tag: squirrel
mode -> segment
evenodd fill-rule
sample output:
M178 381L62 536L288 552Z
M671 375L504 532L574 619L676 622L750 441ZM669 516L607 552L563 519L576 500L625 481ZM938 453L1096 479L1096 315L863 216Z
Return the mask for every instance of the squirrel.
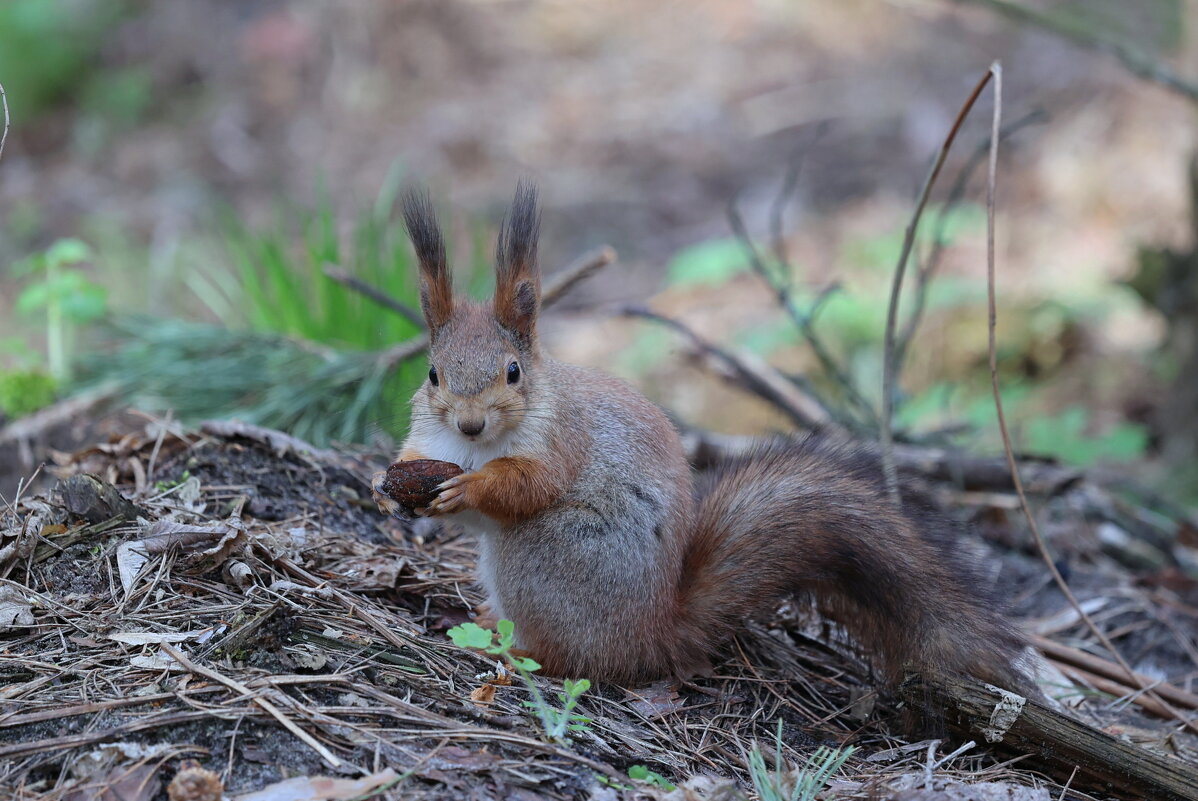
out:
M887 684L897 684L906 669L963 673L1014 690L1033 686L1020 666L1025 643L985 591L976 565L956 548L954 527L918 494L906 491L900 509L887 493L877 457L868 447L818 435L765 441L755 450L694 478L676 429L662 410L626 383L596 370L555 361L543 350L536 330L541 299L537 249L540 219L536 187L522 180L497 240L495 298L484 304L455 297L443 238L427 193L407 193L403 218L421 268L420 305L429 330L429 377L413 397L410 432L396 460L433 459L456 463L466 472L439 485L437 497L421 513L456 521L479 538L478 570L492 616L514 620L518 646L538 660L548 675L585 677L625 684L702 674L745 617L770 611L787 596L808 596L822 613L843 625L869 655Z

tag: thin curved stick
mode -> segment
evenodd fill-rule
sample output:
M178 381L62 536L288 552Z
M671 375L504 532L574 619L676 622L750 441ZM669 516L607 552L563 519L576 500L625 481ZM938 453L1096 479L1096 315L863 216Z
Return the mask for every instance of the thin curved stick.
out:
M946 231L951 213L963 200L969 182L977 168L985 163L990 146L988 137L971 155L959 173L936 217L932 222L932 242L931 251L924 263L920 264L915 274L914 307L897 339L895 355L895 376L901 375L909 347L921 322L931 281L938 271L947 243ZM999 139L1004 141L1027 126L1044 122L1049 118L1044 109L1035 109L1020 119L1006 126Z
M1021 508L1035 540L1038 551L1049 569L1055 582L1084 623L1110 653L1125 673L1130 686L1150 697L1185 727L1198 734L1198 724L1189 720L1144 682L1131 668L1106 635L1102 633L1077 600L1052 559L1027 501L1008 430L1001 398L997 367L995 264L995 201L997 174L997 160L1002 111L1002 65L996 61L992 65L988 74L994 77L994 94L995 98L987 183L987 269L989 366L996 413L1008 465Z
M898 304L907 263L912 249L918 225L934 184L946 160L949 151L964 121L992 76L994 70L988 70L965 101L941 146L931 169L926 178L913 214L906 230L902 247L893 277L887 316L884 345L882 412L880 426L883 471L888 492L896 506L901 504L896 466L894 461L892 424L895 375L895 341Z
M6 95L2 84L0 84L0 104L3 108L4 120L4 124L3 131L0 135L0 157L2 157L3 152L10 126L10 118Z

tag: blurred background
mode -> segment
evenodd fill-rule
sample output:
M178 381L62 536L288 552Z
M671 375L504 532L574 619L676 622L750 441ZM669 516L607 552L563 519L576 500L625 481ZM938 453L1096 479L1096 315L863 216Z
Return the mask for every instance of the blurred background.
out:
M419 334L414 324L324 276L332 264L414 306L415 269L395 211L395 197L413 182L428 185L443 215L461 287L484 295L495 231L518 177L535 177L544 195L542 266L548 274L605 243L621 257L547 314L545 338L555 356L621 373L691 426L738 434L792 429L787 416L703 366L685 336L618 312L629 303L647 305L734 353L769 363L826 403L843 423L868 435L881 403L882 341L890 282L920 186L958 108L995 58L1005 66L1005 124L998 187L999 364L1017 449L1091 469L1119 470L1177 502L1198 506L1198 271L1193 171L1198 73L1198 5L1190 0L843 0L834 3L793 0L399 0L341 4L304 0L8 0L0 5L0 75L12 121L0 162L0 490L7 498L42 458L146 424L132 409L187 422L226 416L289 430L314 442L390 447L405 429L407 400L428 369L422 356L398 362L386 350ZM896 390L896 425L903 440L998 452L986 348L984 161L992 101L987 93L959 135L917 237L899 329L925 297ZM751 264L747 242L794 302L788 315ZM728 219L733 203L746 229L739 239ZM914 273L935 271L923 294Z

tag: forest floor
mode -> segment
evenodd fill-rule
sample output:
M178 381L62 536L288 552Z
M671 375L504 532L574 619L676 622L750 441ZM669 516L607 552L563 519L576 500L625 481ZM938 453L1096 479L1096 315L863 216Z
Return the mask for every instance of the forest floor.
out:
M218 777L228 798L253 800L383 798L732 798L752 792L746 758L756 743L772 765L779 721L783 762L802 766L818 745L856 747L823 797L921 799L1033 799L1131 797L1127 788L1102 788L1043 753L1020 758L978 739L909 737L900 701L878 690L868 666L835 628L792 603L744 629L709 677L633 688L599 685L582 695L577 711L590 721L567 742L551 743L525 703L530 691L484 655L454 646L444 633L478 605L472 542L427 520L412 526L382 516L370 501L367 477L386 462L381 456L317 450L280 433L222 422L189 432L157 420L140 430L56 459L57 488L14 500L0 511L0 796L71 801L145 801L166 797L168 784L193 759ZM1198 678L1198 584L1176 567L1198 557L1198 534L1188 522L1149 512L1079 476L1065 476L1034 497L1041 524L1083 606L1138 671L1175 688L1174 707L1181 708ZM1113 691L1096 676L1065 665L1079 651L1107 657L1057 590L1030 544L1009 489L936 483L930 487L973 524L969 534L1024 629L1055 644L1062 669L1041 684L1075 718L1147 753L1198 765L1198 739L1151 713L1146 693ZM674 792L627 775L638 764L678 786ZM535 679L553 705L559 684Z

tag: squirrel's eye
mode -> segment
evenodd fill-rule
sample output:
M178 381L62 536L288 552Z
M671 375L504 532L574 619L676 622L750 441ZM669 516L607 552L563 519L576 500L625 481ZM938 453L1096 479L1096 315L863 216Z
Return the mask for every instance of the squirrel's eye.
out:
M434 386L438 386L439 382L438 375L435 367L430 367L428 375L429 380Z
M507 369L507 384L514 384L520 379L520 369L517 362L513 361L509 365Z

